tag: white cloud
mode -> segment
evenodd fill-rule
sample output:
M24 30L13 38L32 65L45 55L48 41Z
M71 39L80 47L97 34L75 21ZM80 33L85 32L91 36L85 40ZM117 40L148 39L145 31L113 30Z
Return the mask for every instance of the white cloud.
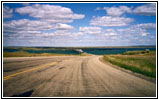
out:
M32 40L27 41L30 43L34 43L38 41Z
M155 36L154 31L156 28L156 24L154 23L147 23L139 24L128 27L130 28L122 27L119 26L125 26L130 25L130 23L134 21L134 19L125 17L124 13L132 13L132 8L127 6L111 7L96 8L96 10L105 10L107 15L99 17L93 17L90 22L91 23L89 24L94 26L81 27L80 26L78 31L74 30L74 27L65 23L70 23L74 21L76 19L81 19L85 17L83 14L76 14L69 8L64 7L60 6L50 5L39 5L41 4L30 5L26 4L25 7L18 8L17 7L16 12L23 15L23 14L28 15L34 19L34 20L27 19L23 19L8 21L4 21L3 26L4 30L3 28L4 43L6 44L8 43L12 44L12 42L16 44L20 43L20 45L25 45L26 41L30 47L31 44L43 46L77 46L104 45L114 45L121 44L125 45L131 43L138 44L142 43L139 41L141 40L146 43L145 44L149 42L149 41L154 42L155 40ZM8 16L12 17L13 9L7 8L6 12L9 12ZM116 29L116 28L109 29L109 27L120 27L120 29ZM103 27L107 27L106 29L102 28Z
M55 32L53 33L57 36L61 36L59 37L64 36L70 36L71 35L70 31L66 30L58 30Z
M119 7L123 12L130 13L132 12L132 8L134 7L121 6Z
M101 26L112 27L125 26L130 25L128 24L134 21L134 19L132 18L121 17L121 15L123 15L125 13L131 13L132 11L132 7L122 6L117 7L113 6L115 7L104 7L102 8L98 7L94 10L105 10L107 12L107 16L97 17L92 17L94 18L90 21L90 25Z
M90 25L102 26L111 27L121 26L125 26L130 25L128 24L132 22L135 20L131 18L119 17L105 16L101 17L95 17L90 21Z
M116 31L113 29L107 29L103 32L110 33L114 33Z
M80 26L79 31L90 34L99 34L103 31L102 30L100 27L81 27Z
M8 22L4 22L3 25L3 31L4 29L3 33L5 34L4 37L15 38L23 38L23 39L40 37L43 38L41 37L46 37L61 36L65 36L70 35L69 31L73 30L74 28L73 26L61 23L57 23L55 24L54 22L54 24L46 22L39 20L31 20L25 19L21 19L19 20L13 20Z
M117 33L107 33L103 35L105 36L109 37L109 38L117 35Z
M148 35L150 33L141 33L141 37L142 35L143 37Z
M3 18L11 18L13 15L13 9L8 8L10 7L4 6L3 9Z
M155 16L156 14L156 4L154 3L150 3L152 4L147 4L140 6L136 7L133 12L136 14L148 16Z
M156 24L154 23L146 23L142 24L138 24L133 26L135 28L140 28L148 30L151 30L156 29Z
M98 6L95 10L95 11L98 10L103 10L103 8L99 7Z
M3 26L5 31L10 31L8 30L15 31L37 31L48 30L55 29L55 25L53 25L49 23L37 20L31 20L25 19L22 19L18 20L13 20L9 22L4 22Z
M70 36L75 38L78 37L83 36L84 38L84 32L74 32L76 33L72 33Z
M57 24L56 25L56 29L63 29L72 30L73 28L74 27L66 24L59 23Z
M82 14L77 14L73 13L71 9L69 8L64 7L60 6L52 5L46 5L34 4L36 5L21 7L22 8L17 8L16 11L17 12L21 14L29 14L29 16L37 18L41 18L39 19L52 22L58 22L62 23L67 22L71 22L75 19L82 19L86 16Z
M146 36L150 35L149 30L155 30L156 29L155 26L156 26L155 23L144 23L142 24L137 24L125 29L118 29L117 32L120 33L124 34L128 36L128 35L131 36L129 35L136 37L140 36L144 37L142 36Z
M102 9L106 10L108 16L115 16L113 17L117 16L120 16L125 13L131 13L132 12L131 8L130 8L126 6L120 6L118 7L105 7ZM98 9L99 9L99 8L98 7Z
M9 30L13 31L17 30L15 31L38 31L51 30L60 29L69 30L73 29L73 26L72 26L65 24L60 23L54 24L38 20L31 20L25 19L21 19L19 20L13 20L9 22L4 22L3 26L5 30L5 31L9 31Z
M104 31L105 34L103 35L109 37L116 36L117 35L116 31L113 29L107 29L105 30Z

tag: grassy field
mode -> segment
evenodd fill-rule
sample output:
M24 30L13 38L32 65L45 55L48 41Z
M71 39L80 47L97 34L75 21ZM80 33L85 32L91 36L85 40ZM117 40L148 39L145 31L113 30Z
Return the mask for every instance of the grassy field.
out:
M145 51L128 51L128 52L118 55L104 55L104 57L103 57L105 61L107 61L115 65L122 67L126 69L128 69L134 72L135 72L151 77L155 78L156 76L156 52L154 51L147 52Z
M46 53L40 53L38 54L34 53L30 53L23 51L18 51L16 52L3 52L3 57L30 57L43 56L87 56L90 54L82 53L77 55L69 54L60 54Z

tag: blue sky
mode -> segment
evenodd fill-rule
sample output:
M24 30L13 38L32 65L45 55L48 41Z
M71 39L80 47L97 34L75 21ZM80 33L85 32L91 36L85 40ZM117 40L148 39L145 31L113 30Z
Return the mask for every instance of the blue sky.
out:
M156 45L156 3L3 3L3 45L6 46L49 46L53 47L76 46L121 46L144 45Z

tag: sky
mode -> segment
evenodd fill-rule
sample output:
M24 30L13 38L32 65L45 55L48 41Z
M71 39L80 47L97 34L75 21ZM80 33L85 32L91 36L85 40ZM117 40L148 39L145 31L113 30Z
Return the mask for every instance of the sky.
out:
M156 45L156 3L30 3L3 3L3 46L33 46L66 47L70 47L91 46L125 46L148 45Z

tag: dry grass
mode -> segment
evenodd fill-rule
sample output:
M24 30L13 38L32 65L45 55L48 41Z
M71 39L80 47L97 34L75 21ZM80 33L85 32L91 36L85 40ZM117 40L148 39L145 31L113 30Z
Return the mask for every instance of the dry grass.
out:
M127 69L131 70L135 72L137 72L143 74L147 76L154 77L156 77L156 53L152 51L148 53L141 53L144 51L140 51L140 54L139 51L131 51L133 52L125 53L123 54L125 55L105 55L104 58L105 60L110 62L111 63L124 68ZM131 54L131 55L128 54L132 53ZM127 54L129 55L126 55Z
M60 54L46 53L42 53L38 54L34 53L30 53L23 51L18 51L16 52L3 52L3 57L29 57L42 56L87 56L90 54L83 53L78 55L68 54Z

